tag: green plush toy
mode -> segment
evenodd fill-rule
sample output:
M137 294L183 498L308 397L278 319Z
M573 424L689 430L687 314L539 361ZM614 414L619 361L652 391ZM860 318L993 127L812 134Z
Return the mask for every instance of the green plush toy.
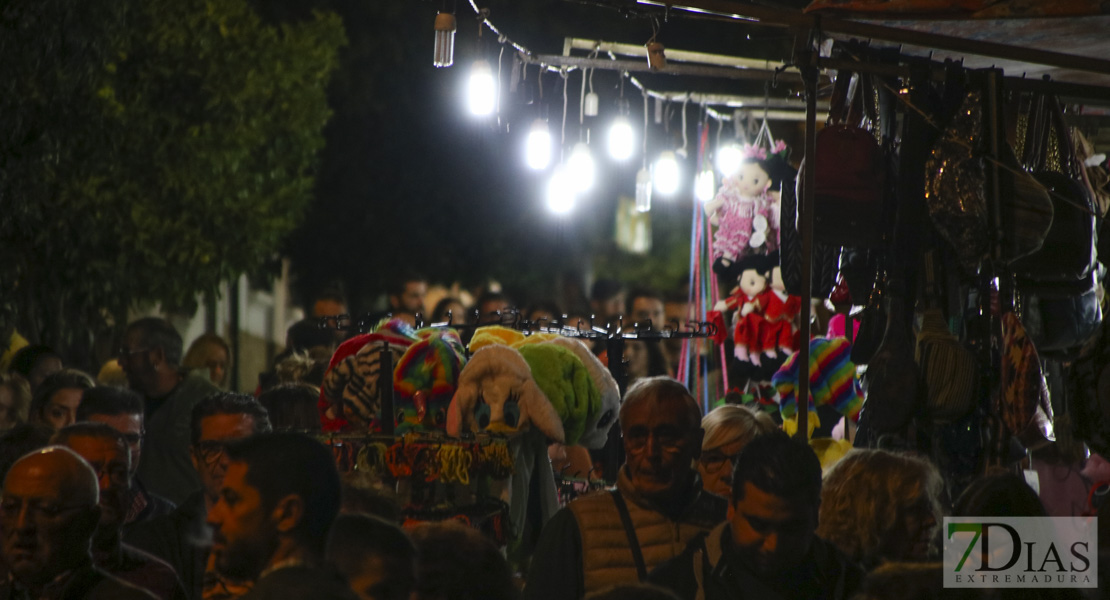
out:
M583 363L570 349L553 344L531 344L520 347L519 351L531 369L533 378L562 420L565 434L565 444L570 445L576 444L586 429L587 424L601 409L601 395Z

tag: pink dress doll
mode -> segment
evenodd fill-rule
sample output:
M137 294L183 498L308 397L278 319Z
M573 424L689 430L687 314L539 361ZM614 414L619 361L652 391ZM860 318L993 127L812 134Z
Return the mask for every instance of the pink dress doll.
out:
M738 259L751 254L768 254L778 249L778 235L780 218L778 200L768 192L772 182L769 172L767 153L765 149L748 146L745 150L747 157L736 172L726 176L716 197L705 205L705 209L711 223L718 227L714 235L714 270L722 275L735 277L739 271L734 264Z

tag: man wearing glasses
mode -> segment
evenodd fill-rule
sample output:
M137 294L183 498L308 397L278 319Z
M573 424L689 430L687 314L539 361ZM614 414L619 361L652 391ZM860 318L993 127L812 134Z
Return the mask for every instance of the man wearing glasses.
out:
M230 596L243 592L244 582L229 581L216 575L209 557L210 535L206 522L209 509L217 502L228 462L225 452L227 444L261 433L270 432L272 428L266 409L251 396L232 392L217 392L207 396L196 405L190 416L191 447L190 454L195 472L202 484L201 490L190 496L171 514L136 526L128 533L127 542L168 562L177 572L191 598Z
M97 476L88 463L68 448L53 446L26 455L15 463L5 478L0 506L0 531L3 561L10 573L0 584L0 598L63 598L76 600L85 598L152 599L154 595L122 581L93 566L90 551L90 542L97 527L100 513Z
M62 429L53 436L51 443L70 448L88 463L98 475L100 516L98 527L92 541L93 562L99 568L124 581L153 593L163 600L185 600L184 590L172 568L163 561L123 543L121 532L131 487L130 458L125 437L110 426L100 423L76 423Z
M118 360L129 381L130 387L144 397L145 405L146 446L138 474L151 491L179 505L201 485L190 463L189 440L189 416L193 408L202 398L218 389L207 377L198 374L186 375L181 366L183 347L182 338L167 320L156 318L143 318L128 325L118 352Z
M125 531L137 523L147 521L170 513L175 507L170 501L148 491L143 483L136 476L142 453L142 447L145 434L143 400L136 392L128 389L102 386L85 391L77 410L77 421L103 423L118 431L127 442L130 462L131 490L127 503L126 515L123 523Z
M616 489L607 494L593 494L576 499L544 524L523 596L525 600L578 598L611 585L643 581L651 569L681 553L688 542L726 519L727 500L704 491L694 463L702 450L701 408L682 384L666 376L642 379L627 391L619 415L626 459L619 472Z

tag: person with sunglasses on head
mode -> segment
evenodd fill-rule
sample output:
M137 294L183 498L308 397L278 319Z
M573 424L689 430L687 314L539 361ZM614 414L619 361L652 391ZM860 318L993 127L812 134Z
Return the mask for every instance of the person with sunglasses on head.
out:
M0 582L0 598L63 598L67 600L92 599L155 599L153 594L118 579L93 565L90 546L100 518L99 496L97 475L87 462L69 448L50 446L31 453L18 460L6 475L0 500L0 553L9 575Z
M189 436L189 416L193 408L203 397L219 390L205 375L187 374L182 365L183 341L173 325L164 319L150 317L137 320L129 324L124 333L117 357L131 388L143 396L145 403L145 428L149 432L138 474L151 491L179 505L201 485L190 459Z
M143 399L136 392L124 388L101 386L84 391L76 413L77 421L102 423L118 431L127 442L130 463L131 489L127 502L126 513L123 524L125 532L137 523L145 522L172 512L176 507L171 501L149 491L136 474L142 457L142 448L145 436Z
M231 596L245 592L246 582L237 582L218 576L213 567L209 550L210 532L206 524L208 512L217 503L228 464L226 447L230 443L273 430L267 411L253 396L230 392L219 392L208 395L193 408L190 421L192 463L203 488L192 495L169 515L136 526L128 533L125 541L168 562L177 571L190 597L195 599Z
M70 425L58 431L51 439L52 444L68 447L79 455L92 467L98 478L100 515L97 529L92 540L93 563L99 568L122 580L153 593L163 600L185 600L185 592L174 570L162 560L122 543L122 528L131 486L130 456L126 439L118 431L106 424L85 422Z

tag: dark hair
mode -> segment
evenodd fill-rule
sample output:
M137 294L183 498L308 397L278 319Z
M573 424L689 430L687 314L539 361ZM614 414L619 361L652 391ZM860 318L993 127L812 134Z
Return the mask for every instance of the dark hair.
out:
M298 433L267 433L250 437L229 445L226 456L233 462L244 462L247 467L245 482L258 490L264 508L270 511L284 496L297 495L304 504L303 518L292 534L303 544L317 552L322 552L329 527L337 515L340 507L340 480L332 454L325 446L313 439Z
M49 445L49 441L53 431L50 427L36 423L27 423L18 425L0 435L0 481L2 481L13 464L26 454Z
M527 310L525 317L531 319L531 315L536 312L543 312L550 313L555 320L559 319L564 314L562 310L556 302L549 300L540 300L531 304Z
M484 304L496 301L502 301L511 306L513 305L512 299L507 295L505 293L499 292L486 291L479 296L475 303L475 307L480 310Z
M124 435L114 428L104 423L96 422L78 422L64 427L56 432L48 442L53 445L63 445L68 447L70 440L74 437L88 437L109 440L117 443L126 454L128 447L128 443Z
M465 307L459 298L449 296L443 298L437 302L432 312L432 316L431 321L434 323L443 322L447 317L448 308L451 303L456 303ZM468 316L465 311L461 314L451 314L452 323L466 323Z
M586 596L586 600L680 600L680 596L666 588L647 583L627 583L608 587Z
M601 301L608 300L615 297L624 291L624 287L622 283L616 280L603 278L595 281L591 288L590 301Z
M749 482L761 490L792 502L812 507L815 515L820 503L822 470L820 463L814 452L806 443L793 439L784 432L775 430L756 437L743 448L734 460L732 488L732 498L733 504L743 499L745 483Z
M7 387L10 391L12 402L11 413L16 423L26 422L31 401L32 395L30 389L29 383L26 378L14 371L0 372L0 388Z
M205 417L228 414L232 415L241 414L252 418L254 435L273 431L267 410L252 396L243 393L218 391L207 395L193 407L191 414L190 431L192 444L196 444L199 440L201 435L201 422Z
M324 329L319 326L319 321L315 319L303 319L294 323L288 328L286 338L286 353L306 352L315 347L320 346L332 347L335 343L332 329Z
M41 412L52 396L60 390L73 388L87 391L95 387L95 382L91 376L79 370L67 368L47 376L34 394L29 412L29 419L42 419Z
M399 276L393 279L388 291L389 295L398 296L403 294L408 283L413 282L427 283L427 279L421 274L414 271L405 271Z
M312 296L312 302L314 303L323 300L327 300L346 305L347 303L346 297L340 289L333 287L329 287L321 290Z
M662 294L653 288L647 287L638 287L630 291L626 300L626 309L628 314L631 314L634 301L639 298L645 298L658 300L661 304L665 302L664 297ZM654 324L658 326L660 324Z
M277 431L321 431L321 425L317 405L320 393L319 388L307 383L283 383L262 393L258 398L258 402L266 409L272 428Z
M416 548L407 534L396 525L380 518L364 514L341 514L334 520L326 544L326 556L349 580L362 571L368 558L377 558L381 560L386 579L380 583L382 600L407 600L416 583Z
M517 595L512 580L512 572L507 562L493 542L478 531L454 521L445 521L420 525L411 533L418 552L417 596L422 599L455 600L513 600Z
M1023 478L1010 472L982 476L973 481L958 498L953 505L952 516L1030 517L1040 517L1047 516L1046 509L1037 494L1026 482Z
M15 353L12 358L10 364L10 370L15 372L27 378L36 365L42 358L53 357L61 358L53 348L45 345L30 345L22 348Z
M142 344L149 348L158 348L162 349L166 363L175 369L181 365L183 353L183 341L180 335L171 323L165 319L154 317L148 317L131 322L125 330L125 336L134 331L140 332Z
M76 421L87 421L91 415L104 415L108 416L144 414L144 402L142 396L130 389L111 386L101 386L85 390L76 413Z

